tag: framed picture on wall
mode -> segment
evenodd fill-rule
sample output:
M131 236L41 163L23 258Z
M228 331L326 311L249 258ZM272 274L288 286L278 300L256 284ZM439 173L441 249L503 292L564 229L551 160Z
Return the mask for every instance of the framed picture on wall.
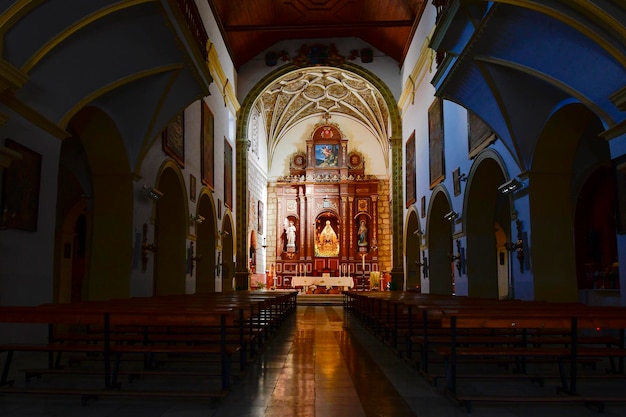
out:
M189 191L190 199L193 202L197 201L196 200L196 177L192 174L190 174L190 189Z
M13 160L10 166L4 170L3 180L1 228L18 229L33 232L37 230L42 155L8 138L5 143L6 147L21 154L22 158Z
M429 135L429 157L430 179L430 188L433 188L445 179L444 144L443 111L443 104L441 99L437 97L429 108L428 113Z
M491 128L479 117L471 111L468 111L468 143L469 157L472 158L491 143L495 140L495 135Z
M423 196L421 198L421 218L425 218L426 216L426 198L427 197Z
M259 200L258 203L258 207L257 214L258 218L257 221L258 229L258 233L262 235L264 232L263 216L264 214L264 206L263 202Z
M171 121L162 133L162 143L163 151L180 165L181 168L184 168L185 155L184 154L184 113L181 112Z
M460 167L458 167L452 172L453 178L454 196L457 196L461 194L461 190Z
M622 156L614 160L613 164L615 169L616 181L616 226L618 234L626 234L626 156Z
M405 185L406 189L406 206L407 208L416 202L416 178L415 155L415 131L413 131L406 143L406 159L405 163L406 171Z
M224 205L232 210L233 205L232 178L233 156L232 148L226 137L224 137Z
M214 188L214 118L206 102L202 101L201 134L201 183L212 189Z
M339 144L315 144L315 167L322 168L337 167L339 160Z

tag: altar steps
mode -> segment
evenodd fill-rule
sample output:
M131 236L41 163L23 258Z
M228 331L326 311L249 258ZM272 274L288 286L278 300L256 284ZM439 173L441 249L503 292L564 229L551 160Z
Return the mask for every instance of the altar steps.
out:
M297 305L316 306L327 306L331 305L336 306L342 306L343 296L340 294L298 294L297 299Z

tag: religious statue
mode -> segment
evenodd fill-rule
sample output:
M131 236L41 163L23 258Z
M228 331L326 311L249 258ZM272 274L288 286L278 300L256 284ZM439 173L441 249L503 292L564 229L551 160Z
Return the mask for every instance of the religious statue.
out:
M317 237L316 246L316 256L320 256L327 257L337 256L339 252L339 239L336 233L331 224L330 220L326 220L325 226L324 227Z
M368 229L365 220L361 220L359 228L357 233L358 237L358 246L367 246L368 242L367 241L367 237Z
M293 221L291 220L290 220L286 229L287 245L287 251L295 251L296 241L296 228Z

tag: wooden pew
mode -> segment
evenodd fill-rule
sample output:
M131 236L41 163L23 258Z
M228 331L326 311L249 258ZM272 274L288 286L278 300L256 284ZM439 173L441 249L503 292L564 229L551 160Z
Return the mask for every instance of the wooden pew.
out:
M434 349L447 360L447 390L459 403L465 403L469 412L473 401L522 401L535 402L574 401L594 404L603 409L605 402L626 401L621 394L597 396L585 396L578 393L578 380L577 365L581 358L624 358L626 351L624 344L624 328L626 328L626 311L621 308L597 308L584 306L574 309L537 309L524 306L517 309L492 309L487 311L478 309L444 309L441 324L443 328L451 329L450 345L439 345ZM460 357L473 358L491 357L541 358L547 359L558 365L561 382L560 395L532 397L518 396L502 397L459 394L457 390L457 371L458 361ZM463 345L456 339L460 329L475 330L487 329L503 331L513 329L522 333L511 344L494 343L486 336L483 344ZM597 331L597 329L613 329L620 334L617 343L607 341L607 337L581 336L581 331ZM538 335L531 336L537 330L558 332L569 337L566 341L560 339L554 344L547 341L539 331ZM565 364L569 365L569 377L566 373ZM563 333L563 329L568 329L567 333Z
M226 328L233 325L237 315L230 309L203 311L177 311L164 309L160 311L141 311L131 310L125 311L119 307L108 310L101 305L96 308L74 308L70 305L63 305L55 308L50 306L28 307L0 307L0 323L37 324L75 326L99 326L103 328L102 339L81 341L63 342L46 340L39 343L7 343L0 345L0 351L6 352L5 364L0 382L4 386L13 386L13 381L8 380L9 369L14 352L42 352L50 354L62 352L75 352L97 354L104 369L104 391L119 388L116 379L117 366L112 368L111 363L113 354L118 359L123 355L132 353L153 354L157 353L181 355L188 354L216 355L220 357L221 390L214 392L197 392L202 396L223 396L230 386L230 356L239 349L227 346ZM221 333L218 343L191 344L187 343L111 343L111 327L125 327L133 328L165 326L169 328L179 326L200 328L215 327L220 329ZM68 388L59 388L58 393L95 395L87 390ZM24 388L17 390L10 388L3 388L7 392L26 392ZM120 395L133 395L137 393L119 390ZM152 394L158 397L161 393L156 392Z

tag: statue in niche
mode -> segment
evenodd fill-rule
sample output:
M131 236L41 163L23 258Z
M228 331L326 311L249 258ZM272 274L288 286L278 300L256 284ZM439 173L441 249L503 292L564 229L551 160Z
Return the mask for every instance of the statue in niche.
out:
M333 227L330 220L326 220L324 228L317 235L315 248L316 256L325 257L331 257L338 256L339 252L339 240L338 236Z
M296 228L293 221L290 220L286 229L287 243L287 248L295 248L296 236Z
M360 223L357 234L358 236L358 246L364 247L363 246L368 246L367 238L368 228L365 220L361 220Z

